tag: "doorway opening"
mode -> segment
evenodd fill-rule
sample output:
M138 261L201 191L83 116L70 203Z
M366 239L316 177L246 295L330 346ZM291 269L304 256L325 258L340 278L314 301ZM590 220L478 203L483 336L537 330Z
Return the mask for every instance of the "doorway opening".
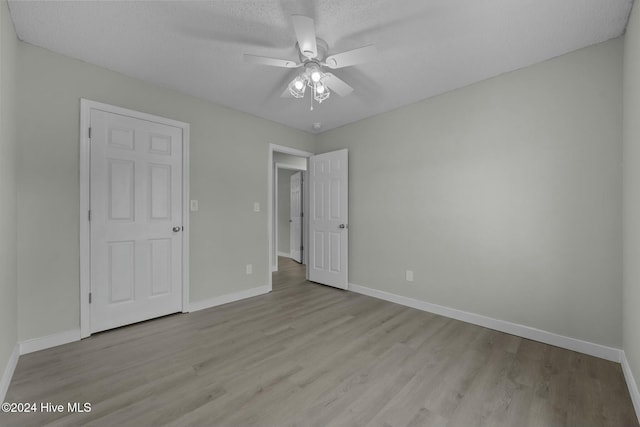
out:
M272 275L279 270L279 259L289 261L294 260L306 269L307 261L306 243L308 239L308 228L306 212L308 207L306 174L308 159L313 153L274 144L270 144L269 155L269 248L269 272L268 283L271 290L273 285ZM309 276L305 272L305 277Z
M293 159L301 160L301 166L305 169L299 169L291 165L277 162L274 187L274 205L275 225L274 234L276 245L276 252L279 257L289 258L300 264L306 265L304 226L304 199L306 195L304 191L304 183L306 179L306 159L294 157ZM271 269L278 272L279 266L277 262ZM276 159L280 158L280 153L276 153Z
M271 144L268 155L269 166L268 187L268 230L269 250L268 289L273 290L273 273L278 267L278 219L276 191L278 175L285 158L297 157L298 167L305 162L308 170L307 179L299 186L302 193L301 213L302 235L301 254L291 254L291 246L288 251L290 256L299 256L300 261L306 266L305 278L309 281L342 289L348 289L348 150L344 149L315 155L299 150ZM292 218L290 213L285 224ZM290 196L294 193L289 187ZM292 176L289 182L294 183Z

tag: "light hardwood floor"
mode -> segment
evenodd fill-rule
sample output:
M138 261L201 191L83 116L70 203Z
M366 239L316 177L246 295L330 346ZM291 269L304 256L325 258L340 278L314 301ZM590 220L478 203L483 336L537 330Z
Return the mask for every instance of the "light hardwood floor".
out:
M274 291L270 294L190 314L170 316L95 335L83 341L21 356L6 399L10 402L92 403L91 413L0 414L0 426L463 426L638 426L620 366L607 361L353 293L305 282L303 269L293 261L280 258L280 271L274 275Z

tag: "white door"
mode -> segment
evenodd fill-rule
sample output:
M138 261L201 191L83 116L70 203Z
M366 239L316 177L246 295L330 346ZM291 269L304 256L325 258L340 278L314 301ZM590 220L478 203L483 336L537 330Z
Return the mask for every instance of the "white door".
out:
M308 262L309 280L347 290L348 282L348 149L310 156L308 177L309 181L309 257Z
M290 176L290 254L291 258L299 263L302 262L302 183L302 172L296 172Z
M182 129L175 127L93 109L90 114L91 139L90 146L90 219L91 333L181 311L182 305Z

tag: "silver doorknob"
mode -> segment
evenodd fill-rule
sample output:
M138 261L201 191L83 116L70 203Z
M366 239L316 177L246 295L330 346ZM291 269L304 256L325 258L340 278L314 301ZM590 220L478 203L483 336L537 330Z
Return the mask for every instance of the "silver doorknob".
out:
M177 232L181 231L182 227L178 226L172 228L173 232Z
M345 224L341 224L340 223L339 228L342 229L346 228L346 225Z

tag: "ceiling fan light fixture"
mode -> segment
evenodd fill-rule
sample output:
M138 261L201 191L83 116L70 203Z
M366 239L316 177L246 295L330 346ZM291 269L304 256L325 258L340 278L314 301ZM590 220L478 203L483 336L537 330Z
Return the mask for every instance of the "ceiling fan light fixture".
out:
M323 82L320 81L314 85L314 99L319 103L323 103L321 102L325 100L330 96L330 92L326 87Z
M307 84L303 76L299 76L290 83L288 88L291 95L296 98L303 98L305 94Z
M318 83L324 76L318 65L314 62L310 62L305 65L305 71L304 73L310 81L314 84Z
M374 44L327 56L329 47L326 41L317 37L314 20L308 16L300 15L292 15L291 17L297 41L295 47L298 52L299 61L294 62L290 60L247 54L244 55L245 61L263 65L286 68L296 68L303 67L303 71L298 74L287 86L281 95L282 98L286 98L290 95L295 98L304 98L308 86L310 93L310 110L313 111L314 101L320 103L329 97L332 91L343 97L353 92L353 88L332 73L323 73L324 68L336 69L356 65L367 61L375 54Z
M310 76L312 81L315 83L317 83L321 80L322 76L322 74L319 70L316 70L312 71Z

